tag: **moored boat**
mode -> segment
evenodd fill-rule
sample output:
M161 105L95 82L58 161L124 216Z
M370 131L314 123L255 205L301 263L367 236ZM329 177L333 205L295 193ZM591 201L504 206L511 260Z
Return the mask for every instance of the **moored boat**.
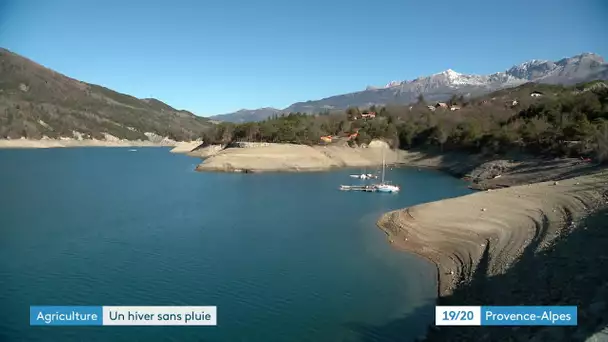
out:
M383 150L383 154L382 175L381 182L378 184L374 184L374 187L377 192L390 193L395 193L400 191L400 186L396 185L389 183L391 182L385 181L385 170L386 166L384 152Z
M391 193L398 192L400 191L400 187L399 186L390 184L383 183L375 186L375 187L378 192Z

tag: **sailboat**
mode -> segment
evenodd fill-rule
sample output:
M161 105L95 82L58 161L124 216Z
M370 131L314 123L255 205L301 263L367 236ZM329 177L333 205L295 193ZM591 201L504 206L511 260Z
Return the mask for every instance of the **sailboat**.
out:
M385 161L384 148L383 151L382 174L381 183L375 185L376 191L381 192L388 193L392 193L399 192L401 188L397 185L390 184L390 182L386 181L385 180L385 171L386 165Z

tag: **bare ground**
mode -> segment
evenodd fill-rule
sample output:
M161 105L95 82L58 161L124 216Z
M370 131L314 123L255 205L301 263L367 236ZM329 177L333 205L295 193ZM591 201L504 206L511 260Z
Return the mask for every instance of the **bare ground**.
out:
M246 148L231 148L211 150L203 149L200 153L201 157L207 157L197 166L198 171L249 172L288 171L321 171L344 167L364 167L380 165L382 161L383 150L387 163L392 164L399 163L404 160L405 151L390 150L384 146L364 148L353 148L345 146L311 146L291 144L269 144L265 146ZM190 155L196 155L196 151Z
M544 330L537 328L444 328L431 330L427 339L434 341L476 341L515 340L554 341L585 340L607 325L608 311L604 295L608 295L608 273L599 271L608 268L606 247L608 243L608 229L605 216L601 211L608 207L608 174L598 170L585 170L587 175L563 180L538 183L481 192L457 198L424 204L387 213L377 223L388 235L394 245L420 255L434 262L437 266L440 302L447 305L579 305L579 329L555 328ZM527 166L517 170L527 170L527 176L513 176L514 181L540 179L551 175L566 176L563 172L540 168L537 175ZM595 237L582 238L592 226ZM587 273L581 270L581 260L585 260ZM572 243L574 236L579 236L577 245ZM581 280L574 287L572 279ZM588 276L592 281L584 281Z

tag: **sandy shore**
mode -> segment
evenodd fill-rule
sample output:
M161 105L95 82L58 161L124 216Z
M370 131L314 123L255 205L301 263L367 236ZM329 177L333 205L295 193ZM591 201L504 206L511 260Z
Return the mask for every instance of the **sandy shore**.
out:
M379 144L373 147L363 148L353 148L345 146L311 146L291 144L268 144L264 146L247 148L233 148L219 149L211 153L205 149L201 152L201 157L208 157L197 167L198 171L249 172L288 171L321 171L344 167L371 167L381 165L383 150L387 164L393 164L403 162L406 151L389 150L384 144ZM189 155L198 155L194 152Z
M387 213L377 223L387 234L391 243L398 247L425 257L437 265L440 302L446 300L445 305L579 305L579 315L588 318L587 327L576 330L549 329L543 337L532 340L544 341L548 333L550 341L584 340L606 324L601 321L608 309L605 299L608 294L608 276L596 268L605 263L608 256L605 246L608 241L605 216L594 221L597 232L593 238L581 238L578 247L563 247L567 252L553 253L557 242L560 247L571 243L571 236L587 232L592 223L584 223L588 217L608 208L608 172L598 170L593 173L556 182L552 181L479 192L462 197L423 204ZM443 328L432 329L428 340L477 340L514 339L528 340L536 335L535 330L481 330L477 328ZM570 288L569 283L574 279L590 278L597 282ZM581 259L592 268L586 276L580 268ZM595 243L597 251L587 255L586 250L592 251ZM546 253L543 260L539 257L540 253ZM492 283L491 279L502 279Z
M437 264L440 283L439 292L441 296L449 295L459 283L469 281L472 277L484 253L488 253L489 261L486 275L501 274L518 258L525 248L531 244L536 244L539 249L551 242L563 228L605 205L606 201L603 196L608 190L608 176L598 175L589 175L561 181L556 185L552 182L548 182L480 192L457 198L428 203L388 213L382 216L378 224L390 237L394 244L430 259Z

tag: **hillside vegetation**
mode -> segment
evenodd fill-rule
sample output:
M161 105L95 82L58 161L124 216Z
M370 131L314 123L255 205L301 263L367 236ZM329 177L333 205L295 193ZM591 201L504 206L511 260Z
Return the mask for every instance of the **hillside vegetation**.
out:
M177 140L191 140L197 138L212 125L207 119L196 116L190 112L178 110L156 99L140 99L113 91L103 87L78 81L55 72L7 50L0 48L0 139L7 138L14 139L24 137L38 140L44 136L51 138L74 137L105 139L106 133L122 139L135 140L148 140L147 132Z
M316 145L322 143L321 136L333 135L343 142L348 141L345 137L353 133L359 133L349 144L368 144L373 138L383 138L393 146L406 149L433 146L443 151L457 150L475 153L502 153L510 151L517 151L548 155L593 157L602 160L608 160L608 88L604 82L597 81L570 87L530 83L514 88L501 90L480 98L470 99L455 96L447 102L447 108L438 107L431 110L422 95L415 105L403 106L371 107L369 111L378 113L374 119L362 119L360 109L350 108L343 112L311 115L296 113L273 117L264 121L240 124L222 123L205 133L203 139L208 143L228 143L232 141L254 141ZM539 97L530 96L534 92L541 92ZM455 105L459 110L450 110Z

